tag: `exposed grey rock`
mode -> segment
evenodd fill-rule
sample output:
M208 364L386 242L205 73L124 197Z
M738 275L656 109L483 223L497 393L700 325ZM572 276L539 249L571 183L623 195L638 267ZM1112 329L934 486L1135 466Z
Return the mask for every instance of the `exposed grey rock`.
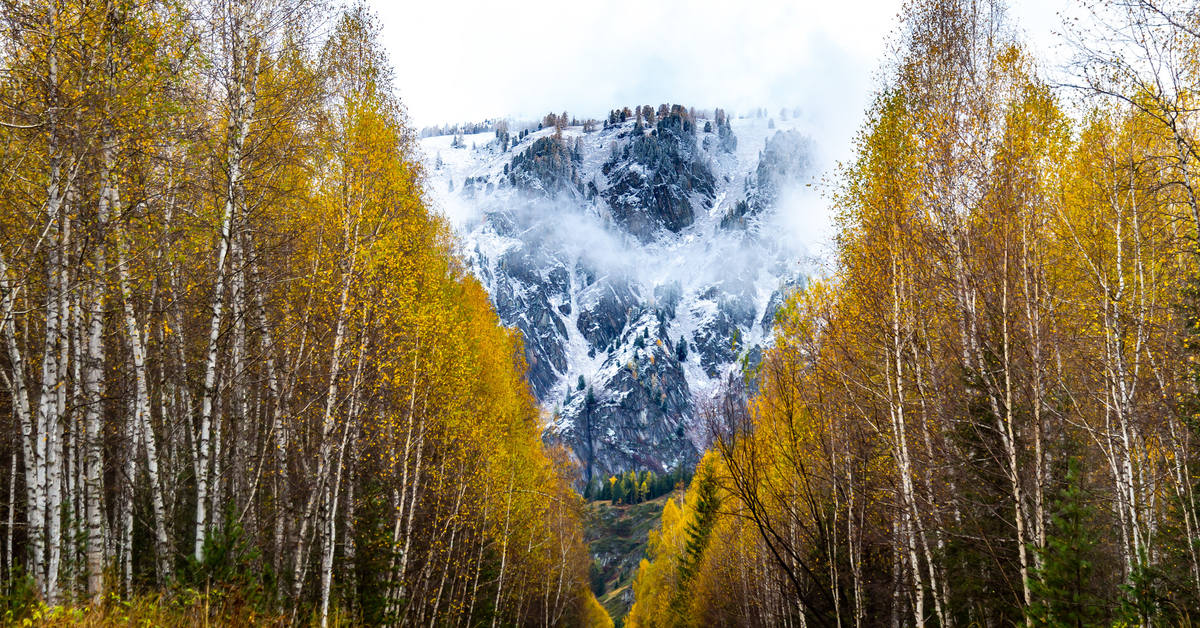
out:
M755 174L756 190L752 196L750 202L756 212L760 212L775 203L782 188L786 185L796 183L802 177L810 173L812 166L813 143L811 139L795 130L778 131L766 144L760 156Z
M536 396L544 396L566 369L566 357L564 343L566 329L555 304L570 301L567 269L544 252L534 249L518 248L505 254L496 266L499 271L490 283L491 296L501 320L518 328L523 335L530 382Z
M673 318L676 316L676 309L683 295L681 286L678 280L656 286L654 293L656 305L667 316Z
M699 360L706 374L711 378L717 377L723 366L732 362L744 348L742 332L748 317L752 322L755 314L752 304L739 295L728 295L717 292L711 295L705 295L707 300L716 304L716 314L697 330L694 334L690 350L699 356Z
M631 289L627 280L621 278L609 277L591 284L581 291L577 300L580 310L576 326L592 346L604 351L610 349L615 341L626 328L631 315L640 303L640 299Z
M588 383L591 393L576 394L563 408L559 423L565 427L556 435L570 446L580 460L583 471L582 483L586 485L592 478L603 478L632 469L648 469L664 474L681 465L693 465L698 458L698 451L686 433L692 417L692 400L686 377L663 327L652 312L646 312L626 329L619 341L621 349L609 356L600 372L604 378Z
M761 320L760 325L764 332L769 331L774 324L779 311L782 307L785 301L794 293L803 289L804 285L803 277L787 282L773 292L768 302Z
M650 242L661 228L676 233L694 222L696 210L692 202L711 202L715 191L715 178L696 146L694 124L679 114L672 114L659 121L654 131L649 134L638 133L626 143L622 151L603 165L610 184L603 194L617 222L641 241Z

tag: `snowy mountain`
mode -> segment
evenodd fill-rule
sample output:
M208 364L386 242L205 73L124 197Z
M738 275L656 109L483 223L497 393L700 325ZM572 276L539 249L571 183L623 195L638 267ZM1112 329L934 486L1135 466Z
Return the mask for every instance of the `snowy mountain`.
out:
M546 439L565 441L579 461L583 483L628 470L649 469L659 473L694 463L704 444L697 408L722 379L756 364L784 294L801 286L809 264L795 215L812 196L804 187L814 173L813 146L796 119L693 114L678 106L649 125L614 112L608 124L486 133L422 138L432 199L459 230L461 253L490 294L502 320L524 335L531 385L547 416Z

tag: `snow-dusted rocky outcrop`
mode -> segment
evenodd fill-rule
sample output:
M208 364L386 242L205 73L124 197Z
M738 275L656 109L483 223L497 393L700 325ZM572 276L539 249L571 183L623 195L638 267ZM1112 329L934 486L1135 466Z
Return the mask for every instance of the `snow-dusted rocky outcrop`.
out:
M582 483L633 468L664 472L695 461L704 444L695 409L723 377L754 364L770 334L770 323L786 292L802 286L806 270L803 247L786 214L797 210L787 196L798 194L813 173L813 147L795 121L770 124L766 118L733 119L724 126L676 112L643 129L633 119L585 133L581 127L536 130L506 146L492 134L423 138L432 199L459 229L461 253L490 294L503 323L517 327L524 336L531 385L547 415L546 438L567 443L580 463Z

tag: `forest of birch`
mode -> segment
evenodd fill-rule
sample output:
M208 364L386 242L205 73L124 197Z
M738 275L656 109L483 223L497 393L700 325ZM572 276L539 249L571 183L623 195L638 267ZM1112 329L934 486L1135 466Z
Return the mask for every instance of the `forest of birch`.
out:
M0 493L0 573L10 596L27 595L49 606L84 605L154 593L178 601L201 593L214 620L438 625L601 624L608 619L587 587L588 555L582 542L580 498L570 489L566 453L542 443L539 411L528 390L519 335L499 324L484 292L454 257L452 231L425 201L420 160L370 12L294 0L4 0L0 38Z

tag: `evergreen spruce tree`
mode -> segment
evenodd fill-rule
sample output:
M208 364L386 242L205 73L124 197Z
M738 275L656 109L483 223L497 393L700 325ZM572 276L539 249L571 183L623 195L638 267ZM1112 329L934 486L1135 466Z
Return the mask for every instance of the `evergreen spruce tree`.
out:
M1105 602L1095 593L1092 585L1095 549L1094 518L1082 487L1078 458L1070 458L1064 485L1052 504L1053 514L1045 548L1041 551L1043 566L1032 575L1031 588L1036 598L1029 610L1030 619L1036 624L1046 626L1079 627L1098 625L1105 620Z
M698 572L713 529L717 520L720 503L716 481L711 470L707 465L698 471L702 474L697 482L695 511L692 519L685 528L686 539L683 552L678 565L678 586L669 606L671 621L675 625L689 625L689 610L691 595L691 585Z
M619 477L616 482L612 486L612 494L611 499L614 506L625 504L626 495L625 486Z

